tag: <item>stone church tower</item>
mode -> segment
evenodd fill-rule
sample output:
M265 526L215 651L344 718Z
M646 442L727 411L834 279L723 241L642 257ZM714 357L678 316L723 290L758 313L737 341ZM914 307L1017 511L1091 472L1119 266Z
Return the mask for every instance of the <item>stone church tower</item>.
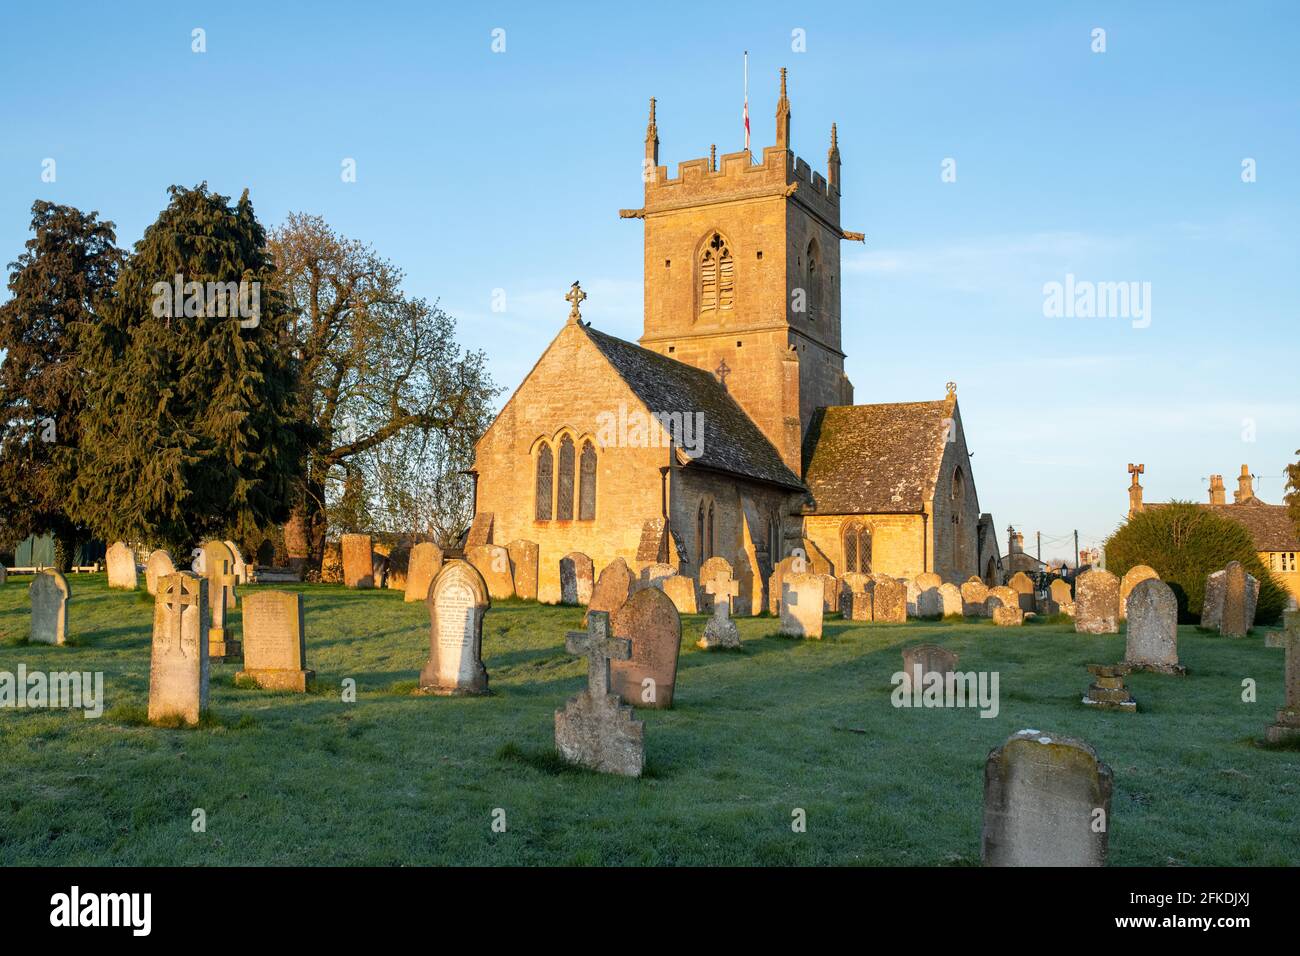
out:
M755 164L749 150L680 162L675 179L659 164L655 101L651 100L645 148L643 209L621 211L622 217L644 219L644 331L641 346L715 374L766 436L792 471L800 474L802 442L817 407L853 404L853 388L844 373L840 303L840 240L863 238L840 227L840 154L832 125L825 178L790 150L790 104L786 94L786 72L783 68L776 117L776 144L763 150L762 163Z

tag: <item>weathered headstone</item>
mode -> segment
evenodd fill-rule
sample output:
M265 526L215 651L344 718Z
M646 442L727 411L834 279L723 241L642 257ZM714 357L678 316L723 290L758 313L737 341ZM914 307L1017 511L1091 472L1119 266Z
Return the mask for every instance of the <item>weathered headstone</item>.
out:
M205 573L204 577L207 590L208 650L208 661L222 661L240 656L242 650L241 641L230 639L226 627L226 610L235 605L235 579L231 569L233 559L226 545L220 541L209 541L203 547Z
M147 716L150 722L179 720L187 724L197 724L208 703L209 663L207 636L204 632L207 621L208 589L204 580L189 573L179 572L162 579L156 596L152 639L149 696Z
M375 587L372 542L369 534L344 534L341 538L342 568L343 582L346 587L353 589L370 589Z
M1050 583L1048 591L1048 614L1064 613L1064 607L1073 605L1073 596L1068 581L1058 578Z
M784 558L776 564L769 578L768 594L769 612L775 615L780 613L780 603L782 599L783 589L782 585L785 577L790 574L809 573L810 566L806 556L796 554Z
M917 590L915 615L920 618L941 617L944 613L943 599L940 590L944 582L940 576L932 572L926 572L916 577L915 584Z
M339 542L326 542L323 553L319 579L321 583L338 584L343 582L343 562L341 546Z
M982 580L972 577L960 586L963 604L963 615L969 617L986 617L988 613L986 604L989 594L989 590Z
M1159 579L1159 574L1152 568L1146 565L1139 564L1132 567L1124 574L1120 584L1120 619L1124 620L1127 616L1127 604L1129 596L1136 585L1144 580Z
M1250 587L1247 573L1240 562L1232 561L1224 568L1225 574L1223 597L1223 607L1219 629L1221 635L1229 637L1245 637L1253 624L1253 610L1248 613Z
M1027 729L1016 734L990 753L985 767L984 812L981 855L986 866L1100 866L1106 863L1113 777L1110 768L1099 760L1093 748L1082 741Z
M496 545L487 544L466 548L465 558L481 575L493 600L507 599L515 595L509 553L506 548Z
M662 580L659 587L669 598L676 608L679 614L694 614L698 613L696 584L692 578L681 574L675 574Z
M555 740L557 750L564 760L602 772L639 777L644 769L644 722L635 719L633 710L611 691L610 660L628 660L631 652L630 641L611 637L609 612L589 609L586 632L567 632L566 649L569 653L588 656L588 686L579 694L569 699L565 707L555 712Z
M415 545L411 550L407 565L406 585L404 602L424 602L428 596L430 584L441 568L443 561L443 553L437 544L430 542L422 542Z
M964 610L964 602L960 589L952 583L946 582L939 586L939 596L942 603L942 614L946 617L950 615L962 615Z
M907 619L907 585L904 580L885 575L873 575L874 587L872 591L872 620L877 623L905 623Z
M571 552L560 559L560 573L561 603L569 605L588 605L591 601L594 584L594 565L592 559L582 552Z
M399 590L405 592L408 584L410 561L410 548L404 544L400 544L393 547L389 554L385 578L385 587L389 590Z
M824 587L819 576L808 573L788 573L783 576L780 609L780 633L794 637L821 639L822 635Z
M1036 609L1034 596L1035 588L1033 580L1028 574L1019 570L1008 579L1007 585L1016 592L1019 608L1025 612L1032 612Z
M0 562L0 586L4 586L7 582L7 574L8 576L7 568Z
M734 580L733 570L730 564L726 559L719 556L715 556L706 560L701 566L699 574L700 598L699 605L701 612L712 610L712 592L708 590L708 585L714 580L725 581Z
M175 573L176 569L171 557L165 550L155 550L150 554L145 567L146 586L149 594L156 596L160 579Z
M302 594L271 590L264 590L246 594L243 601L242 618L243 670L237 673L237 679L247 679L265 689L305 692L315 673L306 668L306 651Z
M666 563L655 562L644 566L640 568L638 579L634 586L638 590L649 587L662 588L663 582L677 573L676 568Z
M375 549L372 544L371 563L372 572L371 577L371 588L383 589L387 587L387 578L389 563L388 556Z
M66 579L61 573L52 569L45 569L36 573L28 589L31 605L30 642L57 645L66 644L67 605L70 594L70 588Z
M1127 712L1136 712L1138 705L1123 682L1130 669L1126 664L1102 665L1091 665L1087 668L1095 677L1082 700L1084 704L1097 709L1116 710Z
M232 554L232 573L234 576L237 584L245 584L249 583L248 567L240 549L233 541L225 540L224 543Z
M997 604L991 607L990 616L994 625L999 627L1020 626L1024 623L1025 614L1017 604ZM997 596L990 595L989 601L990 605L994 605L998 600Z
M507 544L507 549L515 596L525 600L536 601L538 597L539 546L536 542L523 539L517 539Z
M613 560L603 569L593 589L588 609L588 617L592 611L604 611L613 614L630 598L636 580L622 557Z
M958 662L958 655L937 645L931 644L922 644L905 649L902 654L904 676L902 686L909 695L914 686L925 687L927 674L937 674L945 681L948 674L955 672Z
M1283 614L1284 628L1281 632L1270 631L1266 639L1266 646L1285 650L1284 668L1284 706L1277 711L1276 722L1266 728L1266 739L1273 743L1300 742L1300 611L1288 610Z
M1103 569L1094 568L1078 576L1075 585L1075 629L1077 633L1106 634L1119 632L1119 581L1115 575Z
M991 617L994 609L999 606L1020 608L1020 595L1015 589L1005 585L989 588L986 600L986 616Z
M844 620L865 621L872 621L872 593L874 589L874 581L872 576L856 572L849 572L841 577L840 590L840 613Z
M483 578L472 564L459 560L450 560L444 564L430 586L426 603L430 616L430 656L420 675L418 692L443 696L488 694L488 676L482 661L482 620L491 605L490 592Z
M124 542L118 541L109 546L106 553L106 563L109 588L114 589L133 590L137 589L137 572L134 552Z
M1156 577L1138 581L1128 596L1128 608L1125 663L1130 669L1182 675L1187 671L1179 662L1177 647L1177 601L1171 587Z
M818 577L823 581L823 613L828 614L838 612L840 608L840 583L838 578L829 574L818 573Z
M726 577L716 570L704 585L711 604L712 615L706 625L703 636L696 645L705 649L717 647L738 648L741 644L737 625L730 617L731 600L739 595L740 590L739 583L730 577L730 569L728 565Z
M494 513L488 512L480 512L474 516L465 543L466 550L473 547L492 543L492 534Z
M647 587L633 594L610 618L614 637L631 641L631 657L611 663L611 687L625 702L637 707L664 709L672 707L681 641L681 626L678 612L665 592L653 587Z

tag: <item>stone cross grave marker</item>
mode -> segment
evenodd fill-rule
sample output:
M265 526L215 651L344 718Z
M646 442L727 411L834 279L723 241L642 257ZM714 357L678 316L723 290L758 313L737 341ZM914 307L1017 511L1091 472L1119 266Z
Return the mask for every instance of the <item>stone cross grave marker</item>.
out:
M1285 629L1280 632L1269 632L1265 645L1274 648L1283 648L1285 652L1284 666L1285 700L1283 708L1278 711L1276 723L1266 729L1267 739L1272 742L1300 741L1300 611L1287 611L1284 615Z
M707 649L716 647L737 648L741 645L737 624L730 618L730 609L731 599L739 596L740 590L739 582L731 578L729 574L724 578L720 574L711 578L705 585L705 590L712 600L712 615L706 625L703 636L697 643L700 648Z
M178 718L188 724L195 724L208 704L209 662L207 637L204 633L208 609L207 604L208 592L203 579L181 572L162 578L156 595L151 654L148 718L150 722Z
M644 723L635 719L633 710L611 691L610 660L628 660L631 655L631 641L611 637L610 616L607 612L596 610L587 614L587 631L566 632L566 650L571 654L588 656L588 686L555 713L555 738L557 750L566 761L603 772L635 777L641 776L644 768Z

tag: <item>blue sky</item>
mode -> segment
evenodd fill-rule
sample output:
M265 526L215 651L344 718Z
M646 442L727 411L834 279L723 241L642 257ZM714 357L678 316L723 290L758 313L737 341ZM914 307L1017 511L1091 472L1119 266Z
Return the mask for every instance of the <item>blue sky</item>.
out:
M651 5L432 4L56 3L9 8L0 40L0 263L13 260L26 237L30 203L40 197L97 211L117 223L120 244L133 244L165 204L167 185L203 182L234 196L247 186L268 228L292 211L319 213L343 233L367 241L406 270L408 291L434 298L459 319L463 343L486 350L495 379L512 390L566 318L565 288L579 278L590 294L583 313L599 328L635 340L641 325L642 224L617 219L617 209L642 205L639 174L648 98L656 95L663 164L741 148L741 52L748 48L754 150L772 142L777 69L788 66L794 151L823 171L831 121L841 133L844 226L869 238L843 247L844 346L858 402L935 399L956 380L981 504L997 521L1054 542L1078 527L1085 545L1110 532L1127 508L1127 461L1145 461L1147 498L1204 497L1208 475L1251 465L1265 500L1281 501L1284 467L1300 444L1300 399L1296 398L1300 189L1300 3L1023 3ZM1150 282L1150 321L1045 317L1043 285L1070 275L1088 282ZM192 29L206 30L207 53L191 52ZM340 180L343 159L356 159L357 182ZM1257 182L1241 182L1244 158L1256 160ZM40 181L45 158L57 161L55 183ZM941 163L956 160L956 182L941 182ZM1106 52L1092 52L1094 28L1106 30ZM493 290L505 290L506 313L491 311ZM496 28L505 31L505 52L490 49ZM804 30L806 51L792 50L792 31Z

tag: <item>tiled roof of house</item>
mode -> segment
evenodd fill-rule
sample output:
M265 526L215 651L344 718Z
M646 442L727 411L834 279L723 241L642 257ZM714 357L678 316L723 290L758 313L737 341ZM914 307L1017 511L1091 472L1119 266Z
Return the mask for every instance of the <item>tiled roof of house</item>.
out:
M1257 550L1262 552L1279 551L1300 551L1300 537L1290 519L1286 505L1268 504L1255 497L1245 502L1221 505L1204 503L1197 503L1199 507L1205 508L1238 522L1251 534ZM1164 503L1151 503L1143 506L1149 508L1162 507Z
M947 401L840 406L819 409L811 424L804 444L804 480L813 496L817 514L918 513L933 496L933 486L943 454L951 410Z
M691 458L691 463L796 490L803 490L804 484L784 463L772 444L711 373L583 325L584 332L638 397L652 413L703 413L704 434L700 454Z

